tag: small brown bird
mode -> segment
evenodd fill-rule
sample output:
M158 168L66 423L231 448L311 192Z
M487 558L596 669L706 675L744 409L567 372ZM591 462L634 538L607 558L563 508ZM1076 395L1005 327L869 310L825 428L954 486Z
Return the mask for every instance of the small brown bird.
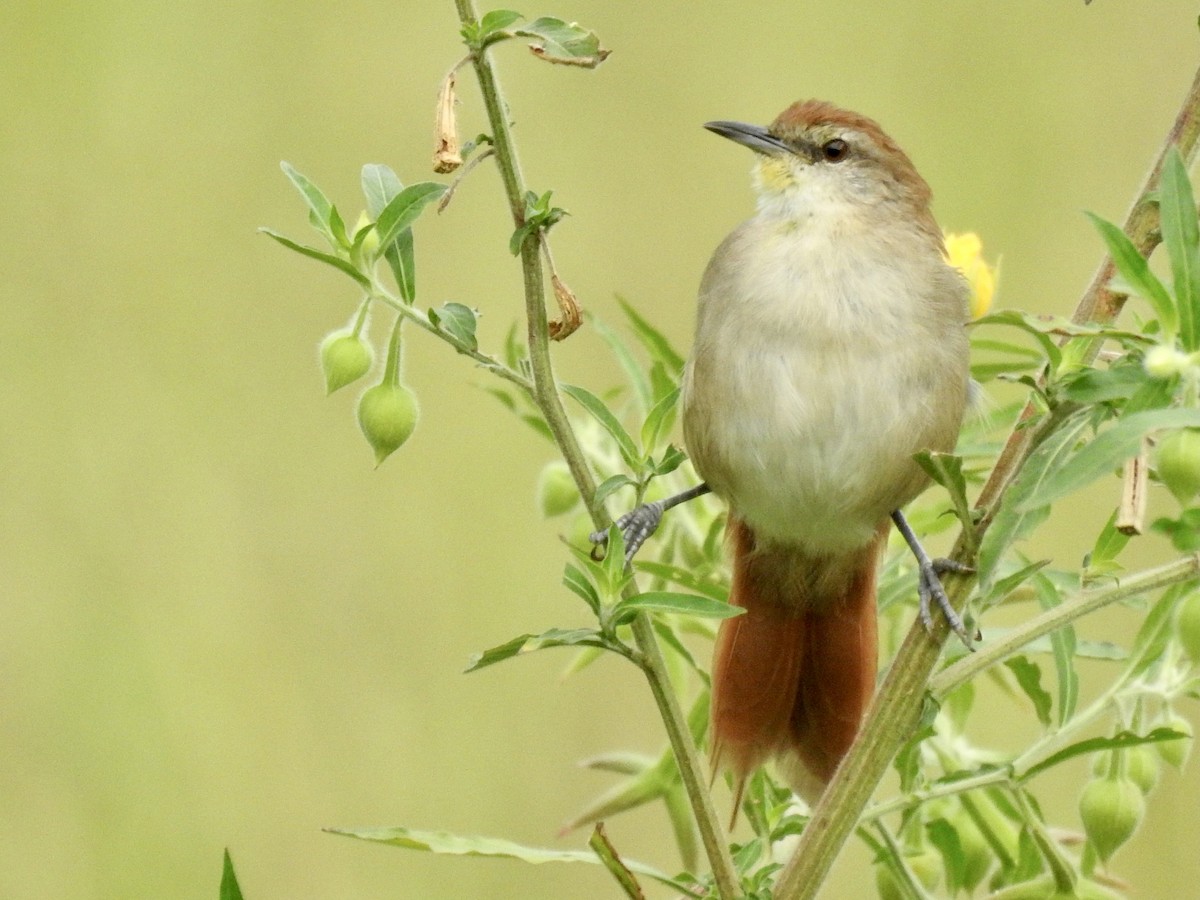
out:
M792 786L810 801L819 795L850 746L874 691L877 667L876 567L892 515L928 484L912 456L920 450L952 451L968 398L967 285L945 259L942 234L930 212L931 191L900 147L870 119L821 101L805 101L790 106L768 127L712 121L705 127L754 151L758 211L718 246L701 281L695 345L684 378L682 404L685 441L697 471L729 507L728 533L734 573L730 600L747 612L721 624L713 666L713 762L733 770L738 792L755 767L775 757Z

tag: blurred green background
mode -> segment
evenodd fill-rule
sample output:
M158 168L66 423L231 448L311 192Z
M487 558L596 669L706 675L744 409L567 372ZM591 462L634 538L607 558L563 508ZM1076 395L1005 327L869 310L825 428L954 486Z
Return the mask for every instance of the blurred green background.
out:
M307 238L302 205L277 168L287 158L355 217L361 163L388 162L407 182L428 178L436 84L462 52L451 2L7 2L0 32L0 197L7 211L0 248L0 605L0 898L214 898L223 846L232 848L248 898L605 897L616 893L599 871L423 856L322 835L321 826L410 824L576 848L582 836L555 841L556 825L608 782L574 763L604 749L657 750L663 739L646 689L630 666L608 660L560 683L564 653L544 653L464 678L467 655L524 631L582 621L582 606L557 586L564 557L556 524L538 520L531 489L549 448L478 388L484 378L438 343L412 333L406 370L425 407L416 437L378 471L353 419L353 390L326 400L316 364L316 342L351 316L357 297L349 281L254 234L261 223ZM934 186L942 224L981 232L989 257L1004 256L999 304L1066 313L1094 268L1100 247L1081 210L1120 219L1200 59L1194 2L980 2L696 4L563 1L521 11L577 19L597 29L614 55L595 73L547 66L513 45L497 52L529 181L573 213L553 234L560 271L592 311L614 322L619 291L686 348L698 275L717 240L751 209L747 156L698 127L714 117L766 122L794 98L826 97L879 118ZM505 248L510 227L495 174L484 166L465 183L446 215L423 219L417 231L420 302L463 301L484 310L483 343L495 347L520 307L517 267ZM1142 835L1116 861L1144 897L1197 896L1198 765L1185 778L1166 772ZM674 868L661 814L649 811L610 823L622 851ZM555 350L565 378L603 387L613 374L599 339L586 331ZM871 880L859 850L840 863L828 897L864 897ZM464 135L483 129L472 78L460 82ZM1074 825L1074 781L1049 802L1061 821ZM1042 554L1082 552L1070 531Z

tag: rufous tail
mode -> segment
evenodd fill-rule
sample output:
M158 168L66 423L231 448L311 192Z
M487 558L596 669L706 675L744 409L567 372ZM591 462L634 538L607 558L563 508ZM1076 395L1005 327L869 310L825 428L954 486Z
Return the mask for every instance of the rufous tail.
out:
M745 614L723 621L717 637L712 674L712 768L729 767L735 779L735 816L746 779L767 759L777 758L791 786L811 803L820 794L853 741L874 690L877 665L876 563L888 529L886 521L869 545L845 555L810 554L799 548L759 545L750 527L732 517L727 530L733 556L733 579L730 601L747 609Z

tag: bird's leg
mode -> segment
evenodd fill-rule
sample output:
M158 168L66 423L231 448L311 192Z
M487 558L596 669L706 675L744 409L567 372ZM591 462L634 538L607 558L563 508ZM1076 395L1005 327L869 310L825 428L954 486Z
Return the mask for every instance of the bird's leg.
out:
M968 649L972 649L972 642L961 618L951 605L939 578L944 573L968 574L974 571L970 567L952 560L943 558L933 559L929 557L899 509L890 514L892 519L917 561L919 573L918 589L920 618L927 630L932 631L933 621L930 607L932 600L942 612L951 628Z
M630 562L640 547L657 529L665 511L675 506L710 492L711 488L703 482L696 486L666 499L643 504L624 514L615 523L620 530L624 539L626 563ZM593 557L607 543L608 535L607 531L594 531L589 536L590 541L597 546L593 551Z

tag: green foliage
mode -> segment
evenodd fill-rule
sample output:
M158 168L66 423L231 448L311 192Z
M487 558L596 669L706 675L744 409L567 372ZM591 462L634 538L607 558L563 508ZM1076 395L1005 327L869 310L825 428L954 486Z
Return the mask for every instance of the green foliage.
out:
M1166 484L1182 508L1179 517L1154 523L1180 550L1200 549L1200 510L1192 506L1200 482L1194 429L1200 429L1200 229L1183 159L1171 152L1157 194L1171 284L1161 281L1134 241L1113 223L1090 217L1119 274L1112 288L1143 299L1152 318L1126 329L1002 309L972 323L978 380L1023 385L1029 401L966 424L955 454L919 453L917 460L937 486L908 510L909 521L925 537L959 525L958 559L975 567L974 620L984 636L975 659L951 648L925 702L926 717L895 758L900 788L863 813L857 833L874 853L880 896L911 897L990 890L995 897L1109 895L1091 880L1096 856L1106 861L1132 834L1157 781L1157 758L1183 765L1193 731L1175 706L1198 694L1200 616L1193 565L1155 583L1141 625L1127 646L1100 642L1077 635L1075 619L1107 602L1130 599L1122 559L1131 538L1115 513L1087 536L1091 552L1078 568L1025 559L1018 550L1084 488L1117 489L1106 477L1140 454L1155 459L1152 478ZM548 404L534 373L549 366L547 348L523 346L517 325L494 353L481 350L477 309L456 301L418 309L413 229L430 203L448 197L446 185L427 181L405 186L391 169L375 163L361 169L365 206L351 234L337 208L312 181L284 162L283 169L328 248L308 246L264 228L280 244L348 275L358 309L349 328L332 334L321 350L329 392L364 376L372 359L366 312L383 307L393 315L383 377L359 401L359 421L380 462L406 441L417 421L415 397L400 379L401 328L411 323L498 378L486 388L502 406L564 452L538 478L539 509L563 518L568 550L562 585L584 603L571 608L585 623L535 628L472 656L471 672L543 649L572 650L571 673L604 658L625 660L659 681L638 628L648 629L664 658L667 684L689 710L684 730L702 746L708 727L709 684L702 649L721 620L742 612L727 605L729 573L722 550L723 511L711 497L673 508L630 569L619 528L608 528L607 554L594 554L582 536L617 512L691 488L699 479L673 441L685 356L631 304L622 299L620 324L587 317L621 372L621 383L603 387L550 383L555 400ZM678 741L651 757L613 751L590 762L617 779L569 821L563 831L596 824L588 850L544 850L495 839L395 828L334 832L425 852L604 865L628 896L641 896L638 877L650 878L696 898L730 893L696 858L706 824L688 787ZM753 836L728 850L744 896L769 898L780 868L781 842L805 830L806 812L768 772L753 774L740 805ZM512 10L496 10L462 25L463 40L473 54L510 39L529 38L535 57L591 69L607 56L593 31L547 16L526 23ZM687 871L672 877L623 857L598 828L602 819L661 802ZM1083 790L1080 811L1090 844L1081 855L1046 824L1034 796L1039 776L1090 753L1102 768ZM917 572L905 546L895 541L881 567L879 593L884 655L894 654L914 614ZM974 735L975 678L986 675L1038 730L1019 750L983 746ZM518 188L509 199L520 207L508 249L528 266L540 256L529 251L567 213L542 194ZM1029 438L990 500L974 500L1001 453L1005 432ZM1107 688L1082 707L1076 662L1084 657L1108 666ZM992 623L994 608L1035 599L1042 613L1010 629ZM498 139L504 120L491 119ZM1035 628L1048 615L1055 627Z

